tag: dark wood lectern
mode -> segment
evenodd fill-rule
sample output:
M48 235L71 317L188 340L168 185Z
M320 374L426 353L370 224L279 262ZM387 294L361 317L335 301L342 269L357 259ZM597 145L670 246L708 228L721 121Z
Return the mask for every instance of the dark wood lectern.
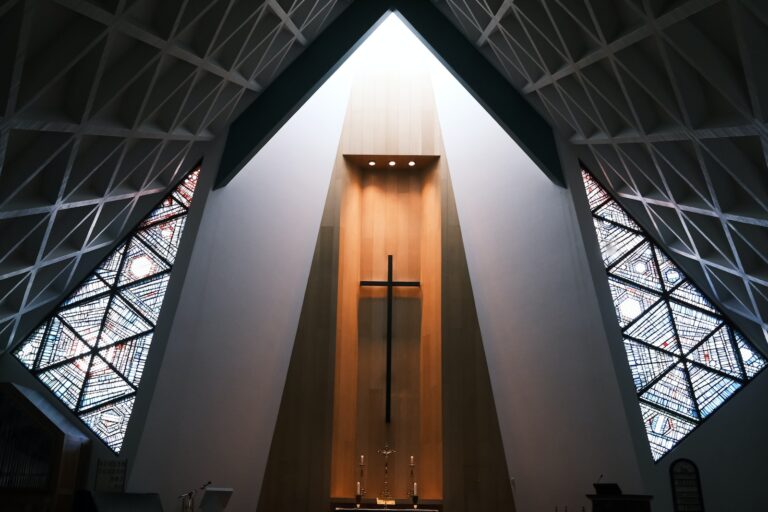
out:
M617 484L605 483L607 484L594 484L596 494L586 495L592 503L592 512L651 512L651 502L653 497L649 495L628 495L622 494L621 490Z

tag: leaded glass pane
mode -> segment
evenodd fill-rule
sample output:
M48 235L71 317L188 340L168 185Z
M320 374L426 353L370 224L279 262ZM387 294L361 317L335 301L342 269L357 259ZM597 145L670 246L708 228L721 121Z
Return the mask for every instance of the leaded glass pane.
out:
M99 265L13 353L30 370L103 441L117 453L121 449L134 402L134 397L143 373L188 210L197 182L199 170L188 175L142 222L136 232L109 254Z
M607 201L610 197L608 193L597 183L591 175L583 171L582 170L582 175L588 199L590 210L593 211L599 206Z
M617 279L610 278L609 283L613 297L617 316L622 327L630 323L646 311L660 299L660 296Z
M138 386L143 372L152 338L153 334L149 334L121 343L117 343L99 351L99 355L110 364L124 377L134 386Z
M126 248L126 244L122 244L109 255L96 270L95 273L103 279L108 285L113 286L115 282L121 264L122 258Z
M59 318L65 322L78 336L91 346L95 346L102 324L105 313L110 302L110 296L105 296L61 310L58 313Z
M123 378L106 363L101 357L97 355L93 359L83 391L80 406L80 410L86 410L113 400L120 397L129 395L134 392L134 388Z
M138 232L137 236L161 256L170 262L174 261L186 220L186 217L178 217L167 221L153 225L145 229Z
M749 378L753 377L766 366L766 361L759 352L746 341L741 333L734 329L733 332L738 348L738 353L743 363L746 372Z
M640 406L653 459L657 461L687 435L696 427L696 423L692 422L671 414L661 409L640 402Z
M670 293L671 297L688 304L713 313L717 313L716 309L707 298L703 296L696 286L689 281L684 281Z
M98 436L115 452L119 453L124 439L128 424L132 411L135 399L133 396L120 401L103 406L82 414L81 418L91 429L94 433Z
M68 298L62 305L69 305L110 291L110 287L99 276L94 274L87 278Z
M737 379L743 379L745 376L740 366L734 347L735 346L730 336L730 331L727 326L722 326L711 336L688 356L690 360L700 364L728 374Z
M693 396L690 388L686 371L681 362L668 372L641 395L641 398L663 408L685 416L691 419L696 419L699 417Z
M654 258L654 254L650 243L644 243L611 268L610 273L614 275L628 280L639 285L646 287L658 292L662 292L662 287L660 275Z
M598 218L593 219L603 259L606 266L610 266L622 258L637 246L643 240L643 236L611 222Z
M163 221L176 216L181 215L186 213L186 208L171 197L168 197L154 210L150 214L140 225L141 228Z
M696 365L691 365L689 373L697 403L702 417L706 417L718 407L742 386L740 383L726 376L712 372Z
M680 351L668 305L663 301L658 303L650 310L628 327L625 331L626 335L652 345L656 347L679 355Z
M679 360L671 354L655 349L643 344L630 339L625 339L625 349L632 373L635 386L638 391L642 389L656 379Z
M71 362L44 371L37 376L48 388L72 410L76 409L78 403L81 390L86 376L92 355L88 354Z
M168 270L171 266L164 262L162 258L157 255L151 250L137 237L133 237L129 243L124 259L123 267L117 282L118 286L122 286L151 276Z
M164 299L166 289L170 276L167 272L151 279L140 282L121 289L118 293L140 313L152 322L156 322Z
M740 332L730 325L722 313L628 214L597 182L588 172L582 171L583 178L618 321L624 336L623 342L643 416L653 460L658 460L767 365L766 359Z
M90 347L83 342L79 337L55 316L49 323L49 327L44 338L42 350L40 351L39 360L37 367L43 369L84 354L90 351Z
M23 363L29 370L33 369L39 349L41 345L44 334L47 327L46 322L40 326L29 336L24 344L16 351L15 355L19 361Z
M629 216L614 200L610 200L604 205L597 209L594 213L595 216L614 222L630 229L639 231L641 229Z

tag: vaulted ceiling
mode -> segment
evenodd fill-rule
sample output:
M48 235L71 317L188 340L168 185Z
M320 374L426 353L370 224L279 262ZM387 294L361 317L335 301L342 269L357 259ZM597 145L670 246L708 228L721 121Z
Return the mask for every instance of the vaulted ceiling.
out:
M0 7L0 350L28 333L48 310L87 273L199 155L201 146L215 137L353 0L4 0ZM768 71L768 5L761 0L442 0L434 2L479 50L573 145L584 162L727 309L754 323L768 326Z
M483 53L574 146L584 162L679 261L733 315L768 327L768 68L768 2L762 0L446 0L441 6Z

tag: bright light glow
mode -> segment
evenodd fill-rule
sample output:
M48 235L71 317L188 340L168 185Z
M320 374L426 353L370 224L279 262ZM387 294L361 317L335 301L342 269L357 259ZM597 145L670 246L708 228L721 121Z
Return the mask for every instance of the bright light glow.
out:
M619 305L619 309L623 317L629 320L633 319L640 315L643 311L642 304L638 300L631 298L627 298Z
M396 163L395 161L391 161L387 164L391 167L393 167L397 164Z
M376 165L376 162L374 161L370 161L369 160L368 165L372 167Z
M130 271L137 279L141 279L149 276L152 272L153 267L153 263L148 256L142 256L137 258L132 261L130 267Z
M408 162L408 165L411 167L415 166L415 161L412 160Z

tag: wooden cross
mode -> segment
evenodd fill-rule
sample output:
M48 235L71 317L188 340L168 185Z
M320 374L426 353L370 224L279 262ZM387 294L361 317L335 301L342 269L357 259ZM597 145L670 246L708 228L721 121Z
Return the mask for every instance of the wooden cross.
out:
M416 281L393 281L393 256L388 254L388 273L386 281L361 281L360 286L387 286L387 317L386 340L386 394L385 417L386 424L391 422L391 390L392 368L392 320L393 298L393 289L395 286L416 287L420 287L420 282Z

